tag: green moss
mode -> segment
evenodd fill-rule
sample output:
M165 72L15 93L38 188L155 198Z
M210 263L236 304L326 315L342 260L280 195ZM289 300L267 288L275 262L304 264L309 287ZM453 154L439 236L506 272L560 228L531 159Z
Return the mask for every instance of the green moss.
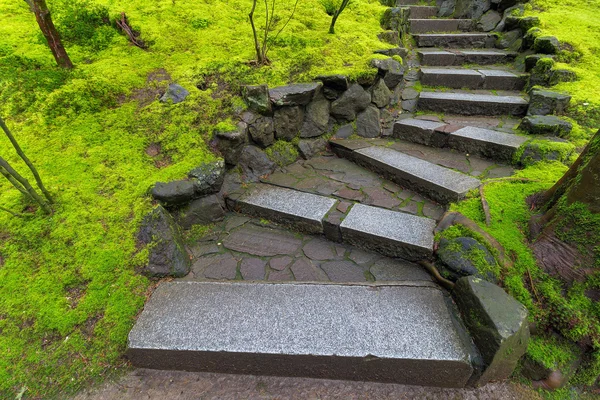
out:
M546 161L558 161L568 165L575 161L576 156L575 147L572 143L566 142L559 142L541 139L534 139L523 144L515 154L513 161L516 164L527 166Z
M285 166L290 164L294 162L298 159L299 155L298 151L295 145L289 142L282 140L278 140L271 146L266 149L266 153L268 158L280 166Z
M564 340L560 341L555 336L547 337L532 336L530 340L527 351L527 355L533 360L550 369L563 369L569 367L577 357L577 349L575 345Z

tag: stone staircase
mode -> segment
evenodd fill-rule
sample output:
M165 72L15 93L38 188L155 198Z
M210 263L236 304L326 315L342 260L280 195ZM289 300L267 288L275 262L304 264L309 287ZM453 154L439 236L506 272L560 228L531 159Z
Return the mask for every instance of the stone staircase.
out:
M449 294L431 279L416 262L433 257L435 228L447 206L480 187L482 178L512 175L511 161L527 138L483 126L470 116L522 116L527 112L528 98L521 93L527 78L509 66L517 54L491 48L490 33L471 33L474 23L465 19L437 19L437 7L405 4L411 0L398 0L398 5L410 7L410 27L418 48L413 51L411 69L418 68L423 90L418 94L418 111L444 113L444 119L411 115L398 117L388 138L331 139L328 144L333 153L286 167L256 183L240 186L226 194L227 209L245 217L231 215L220 225L221 232L204 240L193 250L194 264L190 276L159 285L130 333L128 355L135 367L363 380L446 387L462 387L483 383L480 378L486 367Z

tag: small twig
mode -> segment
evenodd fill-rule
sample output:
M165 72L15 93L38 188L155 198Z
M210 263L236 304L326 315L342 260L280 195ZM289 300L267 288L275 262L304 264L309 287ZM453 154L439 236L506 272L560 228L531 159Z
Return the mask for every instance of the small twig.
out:
M455 284L449 280L448 280L441 276L441 275L435 266L430 262L426 260L423 260L418 263L423 266L439 283L440 285L449 290L453 290Z
M8 209L4 207L0 206L0 210L8 213L15 217L19 218L23 218L27 217L27 215L14 212L9 209Z
M129 25L128 20L125 13L123 11L121 14L121 20L117 19L116 22L117 26L127 35L132 43L136 46L142 49L147 49L147 45L140 39L138 39L139 34L133 31L133 30Z
M482 206L485 216L485 220L486 226L488 226L489 227L491 223L491 219L489 203L487 201L485 197L483 184L479 187L479 191L481 199Z
M527 271L528 276L532 290L538 302L541 303L541 299L540 299L533 282L533 280L530 272L528 268L526 271Z

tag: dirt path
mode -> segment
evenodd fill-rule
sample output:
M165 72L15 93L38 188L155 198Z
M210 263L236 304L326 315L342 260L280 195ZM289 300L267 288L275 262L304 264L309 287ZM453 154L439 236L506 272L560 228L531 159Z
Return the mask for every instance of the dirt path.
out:
M342 399L346 400L361 399L392 399L396 400L411 399L444 400L535 400L541 399L538 394L527 388L510 382L490 384L482 388L474 389L445 389L364 382L353 382L300 378L265 377L242 375L234 375L137 369L113 382L107 382L99 387L81 392L72 400L202 400L217 399L221 400L232 399Z

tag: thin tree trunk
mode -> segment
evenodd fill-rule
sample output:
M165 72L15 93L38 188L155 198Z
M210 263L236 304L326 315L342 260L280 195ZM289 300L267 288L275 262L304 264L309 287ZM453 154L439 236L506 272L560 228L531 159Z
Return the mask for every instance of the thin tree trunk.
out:
M45 0L25 0L30 7L31 11L35 14L37 22L42 32L46 39L54 57L57 63L61 67L71 69L73 65L63 45L58 32L54 25L48 8Z
M0 210L3 211L4 211L14 216L14 217L21 218L25 217L26 215L14 212L11 210L4 207L0 206Z
M252 8L250 14L249 12L249 17L253 33L254 39L255 49L257 56L257 62L260 66L261 65L263 64L263 60L261 50L258 39L258 35L256 29L254 21L254 13L256 8L257 0L254 0Z
M28 181L12 168L4 158L0 157L0 167L7 171L9 175L20 183L24 187L27 192L40 206L46 214L51 214L52 210L48 204L33 188Z
M22 185L11 175L4 168L0 166L0 174L4 176L10 183L24 195L27 197L31 197L30 195Z
M0 118L0 126L4 131L7 136L13 145L18 154L23 160L27 165L31 171L34 177L39 188L42 192L50 204L53 204L54 202L50 194L45 187L37 170L28 158L24 153L16 140L10 131L1 117Z
M348 4L350 0L344 0L340 6L340 7L334 14L332 18L332 21L329 30L329 34L335 34L335 25L339 16L344 10Z

